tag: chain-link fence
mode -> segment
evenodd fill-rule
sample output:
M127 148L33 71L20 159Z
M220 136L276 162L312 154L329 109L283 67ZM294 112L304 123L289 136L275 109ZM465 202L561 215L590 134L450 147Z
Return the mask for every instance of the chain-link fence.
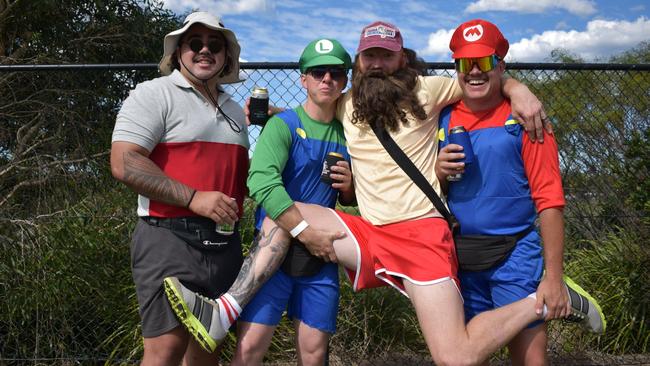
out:
M121 102L137 83L155 77L155 65L30 66L0 66L0 235L2 255L0 266L0 363L135 363L141 356L142 346L135 298L129 267L128 243L135 220L135 195L111 178L108 160L111 130ZM573 326L554 321L549 327L549 351L554 364L648 364L650 289L648 235L650 200L650 149L650 65L574 64L510 64L508 73L527 84L545 104L557 136L566 197L566 271L600 300L609 321L607 333L597 338ZM343 281L339 329L331 341L330 363L346 365L428 364L426 349L408 300L389 289L372 290L353 295L347 281ZM271 104L290 108L304 101L305 94L298 81L297 64L248 64L242 65L246 82L225 86L239 104L243 104L254 84L269 87ZM291 325L283 323L275 337L267 360L295 363ZM451 64L429 64L431 74L454 76ZM260 131L258 126L249 127L252 154ZM247 202L243 227L250 227L253 202ZM503 352L495 356L495 360L507 359ZM233 350L230 341L225 357Z

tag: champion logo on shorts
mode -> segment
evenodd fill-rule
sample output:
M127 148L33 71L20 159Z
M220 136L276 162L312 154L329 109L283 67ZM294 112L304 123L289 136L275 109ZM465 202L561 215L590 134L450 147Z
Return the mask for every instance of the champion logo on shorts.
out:
M221 246L229 244L226 242L212 242L208 240L204 240L202 243L207 246Z
M463 36L465 40L469 42L473 42L479 40L483 35L483 28L481 24L479 24L467 28L463 30Z
M379 25L379 26L367 28L364 33L364 37L379 36L382 38L390 37L391 38L395 38L396 32L396 30L392 28L386 27L382 25Z

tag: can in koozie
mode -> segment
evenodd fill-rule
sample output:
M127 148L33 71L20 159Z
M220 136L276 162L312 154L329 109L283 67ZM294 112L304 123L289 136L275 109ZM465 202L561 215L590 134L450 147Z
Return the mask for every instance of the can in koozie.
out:
M337 164L338 160L339 161L345 160L342 154L335 152L329 152L324 161L320 178L321 181L327 184L331 185L334 181L331 177L331 167Z
M464 158L456 161L457 162L462 162L466 165L471 164L474 160L474 155L469 134L463 126L458 126L453 128L449 132L449 143L460 145L463 147ZM447 178L448 181L460 181L462 178L462 173L455 173L457 174L448 175Z
M235 224L230 224L224 223L222 224L218 224L215 231L223 235L230 235L234 234L236 222Z
M264 126L267 121L269 117L268 115L269 97L268 91L266 88L255 86L252 90L249 107L249 119L252 124L257 125Z
M230 235L234 234L237 222L236 222L232 224L225 223L217 224L216 227L215 231L220 234L225 235ZM231 200L236 201L236 199L232 197L230 197Z

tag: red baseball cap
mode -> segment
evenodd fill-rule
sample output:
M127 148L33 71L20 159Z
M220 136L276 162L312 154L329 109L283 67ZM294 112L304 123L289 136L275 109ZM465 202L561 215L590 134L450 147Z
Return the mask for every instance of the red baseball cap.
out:
M495 54L503 60L509 48L509 44L497 27L493 23L480 19L473 19L462 24L454 31L449 45L452 52L452 58L471 58L482 57Z
M367 49L377 47L386 49L394 52L399 51L403 48L403 41L400 30L392 24L381 21L377 21L364 27L361 33L359 44L357 51L359 53Z

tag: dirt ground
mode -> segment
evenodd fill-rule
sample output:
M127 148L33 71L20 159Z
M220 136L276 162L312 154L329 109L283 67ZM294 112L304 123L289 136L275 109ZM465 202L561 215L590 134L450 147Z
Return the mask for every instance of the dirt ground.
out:
M550 355L550 365L565 366L650 366L650 354L616 356L604 354L586 354L582 355ZM374 359L362 361L358 363L345 362L336 356L332 356L328 366L431 366L435 365L430 359L419 356L401 355L394 355L378 359ZM491 361L490 366L501 366L510 365L510 361ZM295 363L274 363L267 366L284 366L295 365Z

